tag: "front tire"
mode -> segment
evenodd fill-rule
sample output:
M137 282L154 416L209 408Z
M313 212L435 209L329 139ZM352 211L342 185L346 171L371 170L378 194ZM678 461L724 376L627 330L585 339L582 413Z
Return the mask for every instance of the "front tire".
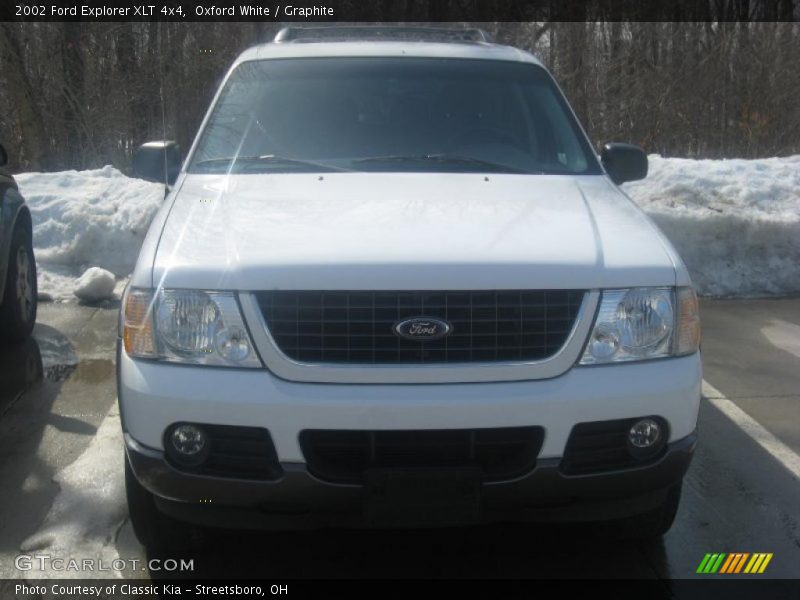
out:
M0 341L12 344L20 343L29 337L35 324L37 309L37 297L38 293L36 267L30 235L19 225L15 230L12 237L4 293L0 307Z

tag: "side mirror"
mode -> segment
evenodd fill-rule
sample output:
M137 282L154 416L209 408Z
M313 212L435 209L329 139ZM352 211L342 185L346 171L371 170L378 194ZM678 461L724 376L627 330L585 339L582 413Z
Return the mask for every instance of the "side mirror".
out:
M139 147L133 157L133 175L138 178L170 185L176 180L181 167L180 147L173 141L154 141L143 144Z
M0 143L0 167L5 166L7 165L8 161L8 156L7 152L4 147Z
M646 155L640 147L634 145L622 143L606 143L603 148L601 154L601 162L613 182L618 185L626 182L644 179L648 172L648 160Z

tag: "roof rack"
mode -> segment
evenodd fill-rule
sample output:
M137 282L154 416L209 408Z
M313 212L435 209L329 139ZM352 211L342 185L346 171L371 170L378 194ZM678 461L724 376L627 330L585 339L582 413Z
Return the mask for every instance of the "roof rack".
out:
M315 27L289 27L281 29L272 41L276 43L287 43L333 41L361 41L365 40L376 41L415 41L434 42L493 43L493 39L485 30L474 28L440 28L420 26L407 27L403 26L319 26Z

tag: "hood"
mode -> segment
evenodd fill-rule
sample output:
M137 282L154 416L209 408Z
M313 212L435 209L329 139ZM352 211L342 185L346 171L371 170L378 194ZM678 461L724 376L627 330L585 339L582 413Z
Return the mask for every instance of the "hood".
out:
M153 284L168 287L247 290L290 289L581 289L646 285L675 285L674 253L647 216L603 177L455 174L335 173L305 174L186 175L164 223L153 264Z

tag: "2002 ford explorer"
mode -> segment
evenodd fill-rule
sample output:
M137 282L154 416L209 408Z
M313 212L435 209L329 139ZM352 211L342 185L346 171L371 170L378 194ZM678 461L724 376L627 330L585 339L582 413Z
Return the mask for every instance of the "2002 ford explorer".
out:
M698 303L685 267L667 239L617 186L647 175L647 157L635 146L607 143L598 157L551 75L531 54L493 43L480 30L297 28L282 31L274 42L249 49L233 63L183 163L173 142L146 143L135 158L139 175L172 184L170 194L151 226L122 302L118 363L119 398L126 449L127 496L134 530L148 547L179 539L189 524L255 528L439 526L498 521L587 521L618 536L658 537L669 529L678 507L681 484L695 445L701 378Z

